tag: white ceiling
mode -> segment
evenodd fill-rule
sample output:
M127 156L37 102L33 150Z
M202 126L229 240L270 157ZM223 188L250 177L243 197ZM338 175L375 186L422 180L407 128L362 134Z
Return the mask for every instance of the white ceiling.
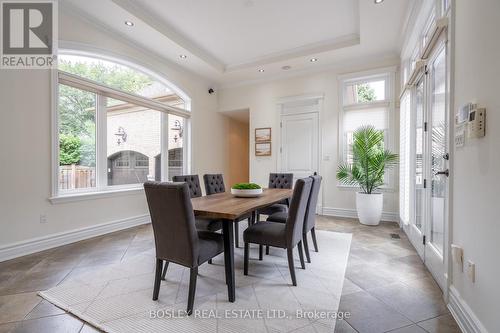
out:
M372 0L164 0L65 0L61 9L71 9L157 55L199 74L221 85L228 85L244 81L265 79L285 74L281 67L287 65L293 67L285 73L315 70L344 62L365 59L369 57L398 57L403 28L410 4L416 0L386 0L378 6ZM129 27L124 24L125 19L134 22L134 27ZM319 59L314 64L309 61L312 56ZM187 54L187 59L180 59L179 54ZM264 73L257 70L264 69Z
M220 0L210 1L188 0L135 0L147 13L155 13L163 22L167 22L175 30L222 62L226 68L249 63L280 54L289 53L294 49L320 43L332 44L347 37L355 38L359 33L358 12L357 1L347 0L314 1L266 0ZM119 4L123 1L114 1Z

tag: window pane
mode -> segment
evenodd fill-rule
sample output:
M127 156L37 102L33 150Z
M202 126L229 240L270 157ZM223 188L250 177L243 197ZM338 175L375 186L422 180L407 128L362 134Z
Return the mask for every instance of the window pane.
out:
M172 180L172 177L176 175L182 175L184 168L184 157L185 153L184 148L185 120L184 118L178 116L172 115L168 115L169 130L168 151L168 176L169 180Z
M107 98L107 178L109 186L115 185L136 184L142 183L149 180L161 181L161 112L113 99Z
M132 68L108 61L89 57L68 55L60 55L58 59L58 65L60 70L100 83L125 92L134 94L153 99L171 106L175 106L181 108L185 108L185 102L168 87L162 83Z
M371 125L380 130L383 130L385 136L387 135L388 109L385 107L379 107L377 108L369 108L358 110L350 110L344 112L344 155L346 158L346 162L351 163L352 161L352 155L353 133L360 127L367 125Z
M378 80L374 81L369 81L361 83L351 84L347 84L345 88L344 95L344 104L347 105L377 101L381 101L386 99L385 86L385 80Z
M411 138L410 134L411 118L411 97L408 91L401 97L400 110L400 166L400 189L399 193L400 197L400 216L403 223L407 225L410 221L410 170L410 146Z
M59 115L59 163L58 188L61 190L72 190L96 187L96 98L95 94L60 84L59 87L59 103L58 107Z

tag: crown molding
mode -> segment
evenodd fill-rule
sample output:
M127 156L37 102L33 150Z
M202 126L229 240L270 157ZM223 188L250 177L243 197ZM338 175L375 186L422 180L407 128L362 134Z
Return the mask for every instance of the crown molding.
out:
M172 41L188 51L195 56L201 59L221 74L225 71L225 64L208 52L200 47L177 31L171 26L160 19L155 15L146 10L132 1L128 0L111 0L115 4L139 19Z
M250 80L234 81L220 84L216 87L220 90L225 90L239 87L265 83L297 77L312 75L329 71L337 70L340 75L357 71L369 70L376 68L395 68L397 72L400 61L400 56L396 53L386 53L382 54L371 55L357 59L346 61L339 61L332 63L311 68L305 68L293 71L282 72L265 78L254 79Z
M231 72L277 62L314 54L331 51L360 44L360 38L359 34L350 34L348 35L315 43L309 44L294 48L270 54L237 64L231 64L226 66L225 71L227 72Z

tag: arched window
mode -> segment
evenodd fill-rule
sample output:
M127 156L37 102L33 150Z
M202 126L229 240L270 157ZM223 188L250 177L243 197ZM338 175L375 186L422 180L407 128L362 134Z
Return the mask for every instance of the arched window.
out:
M58 91L58 150L57 195L64 194L69 192L113 190L124 187L140 187L143 182L149 180L164 180L171 179L169 151L177 151L175 162L179 169L174 173L188 173L187 155L187 126L190 116L189 108L190 102L187 96L162 78L136 66L118 61L85 55L59 54Z

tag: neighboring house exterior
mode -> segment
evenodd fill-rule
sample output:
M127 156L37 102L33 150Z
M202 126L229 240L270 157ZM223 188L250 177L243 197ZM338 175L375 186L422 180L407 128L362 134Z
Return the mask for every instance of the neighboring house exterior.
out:
M107 131L108 185L115 185L139 183L149 180L161 180L161 119L163 113L127 103L121 103L108 107ZM184 120L180 117L168 115L169 179L174 175L182 173L183 159L183 140ZM177 107L183 107L184 102L177 95L168 95L155 98L155 100Z

